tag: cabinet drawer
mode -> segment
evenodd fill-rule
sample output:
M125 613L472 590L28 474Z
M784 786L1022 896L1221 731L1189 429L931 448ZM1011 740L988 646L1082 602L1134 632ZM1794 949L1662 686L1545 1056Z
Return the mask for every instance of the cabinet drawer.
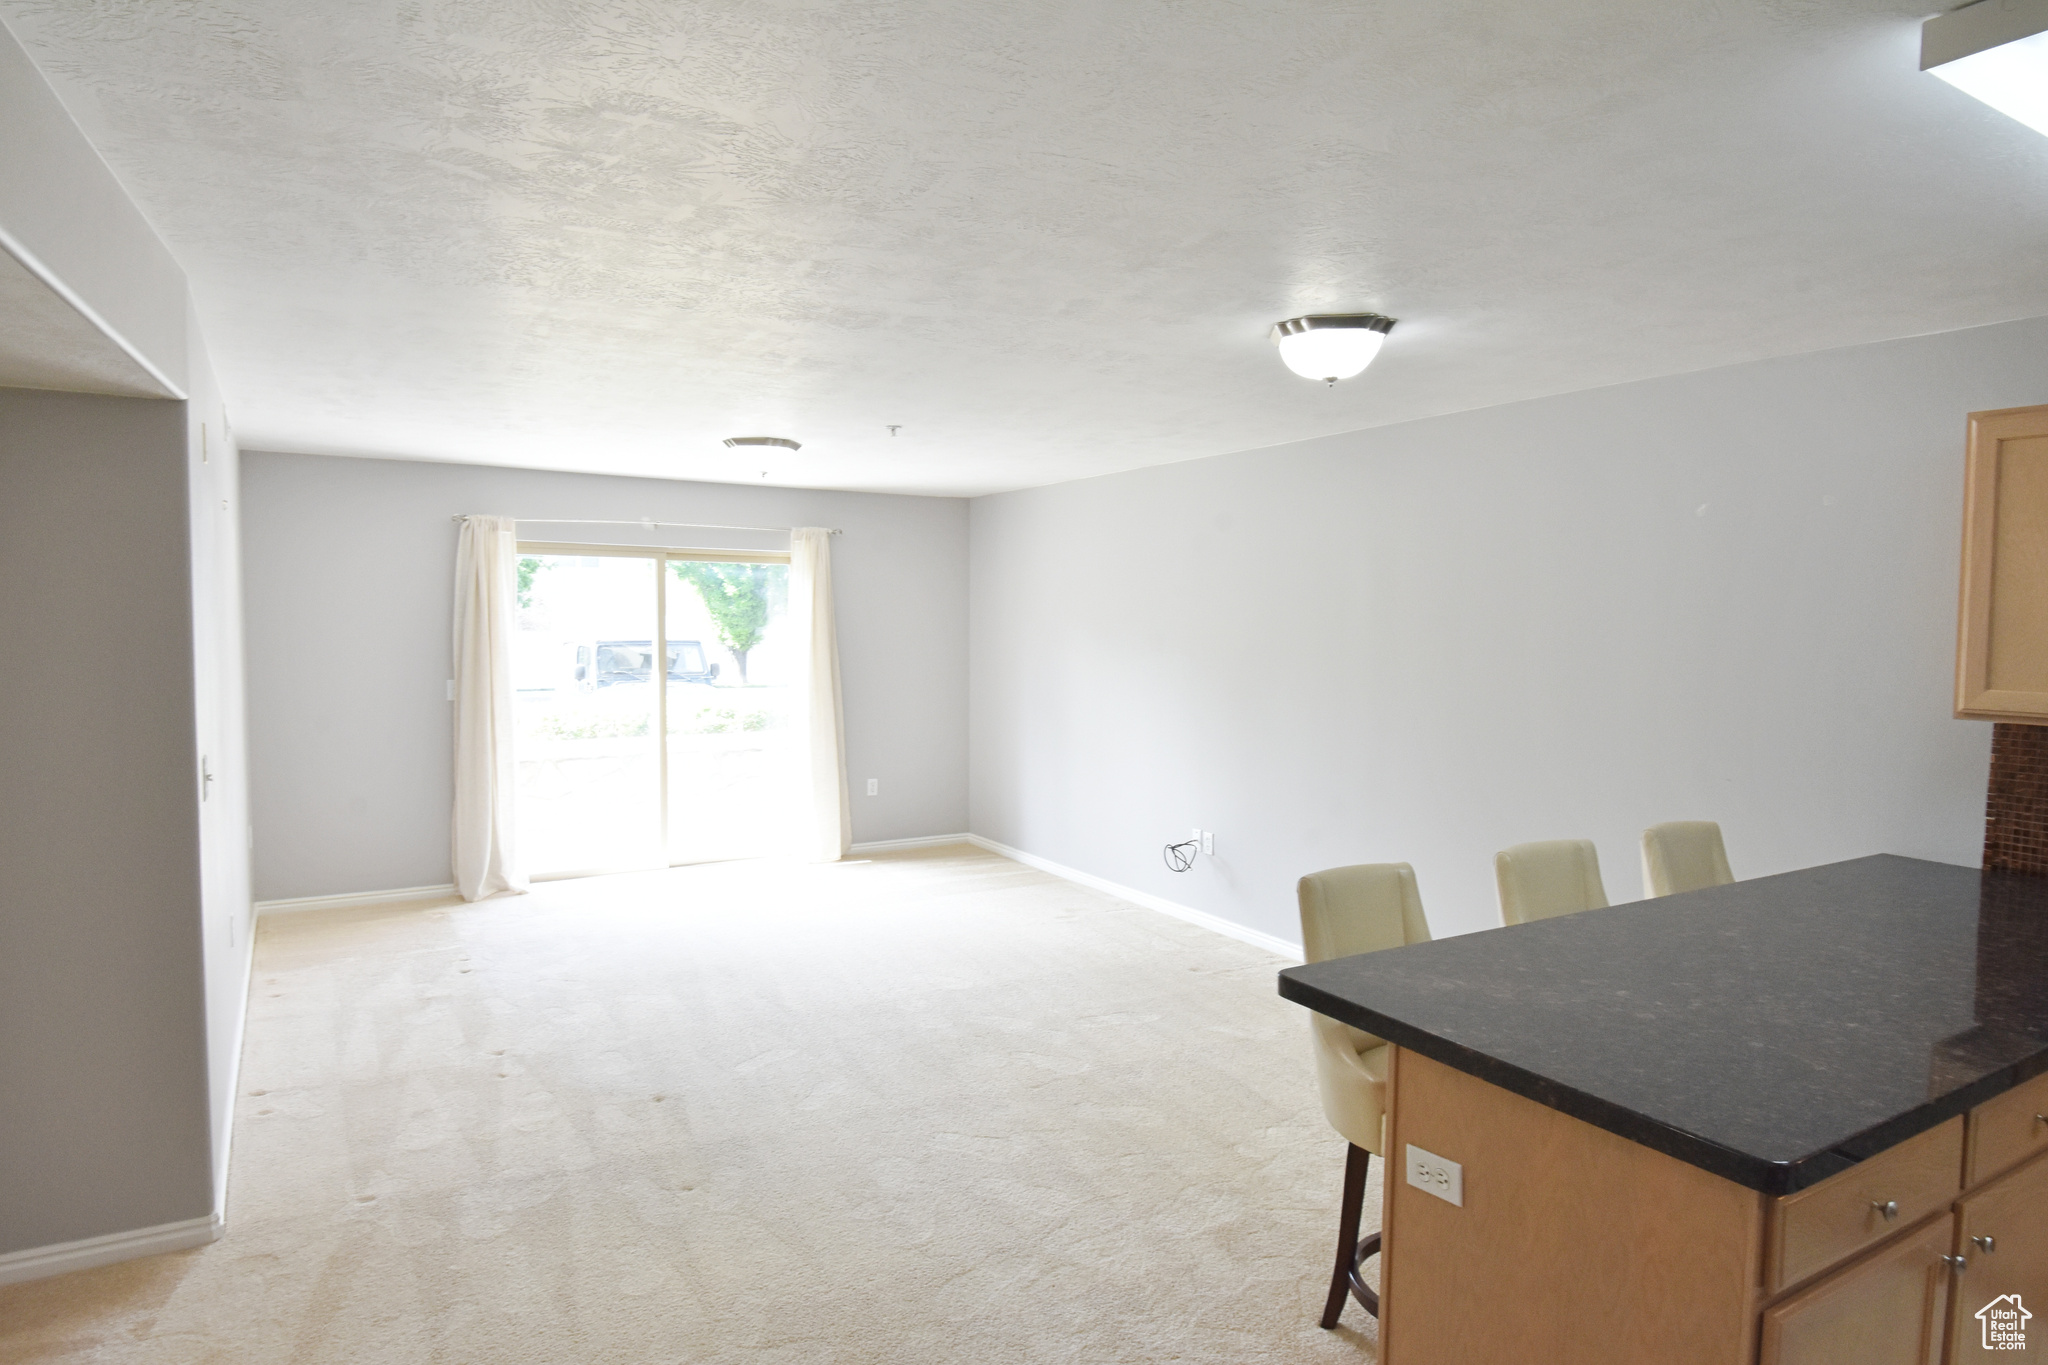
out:
M2032 1155L2048 1150L2048 1095L2048 1073L2034 1078L1974 1109L1968 1117L1966 1183L1973 1186L1998 1175Z
M1760 1365L1935 1365L1940 1360L1953 1278L1942 1258L1949 1250L1954 1218L1937 1216L1915 1232L1774 1305L1762 1315Z
M1960 1116L1893 1147L1816 1186L1773 1202L1766 1242L1765 1289L1768 1294L1788 1288L1950 1204L1961 1186L1964 1125ZM1888 1219L1878 1206L1896 1204L1896 1214Z

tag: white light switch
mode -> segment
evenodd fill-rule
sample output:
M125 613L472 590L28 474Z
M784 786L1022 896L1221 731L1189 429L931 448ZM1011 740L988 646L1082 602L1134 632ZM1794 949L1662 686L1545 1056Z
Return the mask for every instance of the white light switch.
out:
M1462 1165L1410 1144L1406 1148L1406 1183L1440 1198L1462 1208Z

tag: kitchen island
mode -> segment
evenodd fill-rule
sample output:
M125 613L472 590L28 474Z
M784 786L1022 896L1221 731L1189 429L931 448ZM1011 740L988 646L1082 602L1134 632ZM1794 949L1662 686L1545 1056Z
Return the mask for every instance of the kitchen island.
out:
M1992 1336L2048 1310L2048 921L2048 880L1882 855L1650 901L1290 969L1280 975L1283 996L1391 1042L1380 1335L1383 1365L1471 1365L1475 1362L1930 1365L2017 1354ZM2026 1346L2048 1351L2048 1320Z

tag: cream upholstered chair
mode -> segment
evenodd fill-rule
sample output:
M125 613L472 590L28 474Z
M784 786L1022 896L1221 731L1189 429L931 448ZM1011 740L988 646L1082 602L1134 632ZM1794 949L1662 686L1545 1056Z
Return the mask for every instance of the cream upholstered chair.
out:
M1643 831L1641 842L1645 897L1654 898L1733 883L1720 826L1712 821L1682 821L1658 824Z
M1359 1265L1381 1247L1380 1233L1360 1240L1359 1223L1371 1153L1385 1154L1384 1128L1387 1046L1382 1040L1314 1011L1310 1019L1319 1090L1326 1118L1349 1143L1335 1265L1321 1325L1327 1329L1337 1326L1348 1289L1371 1314L1378 1315L1378 1295L1364 1284ZM1324 870L1300 878L1297 889L1306 962L1315 962L1428 941L1430 937L1413 870L1407 863L1358 865Z
M1518 844L1495 854L1497 888L1503 921L1509 926L1609 905L1602 883L1595 846L1589 840L1559 840Z

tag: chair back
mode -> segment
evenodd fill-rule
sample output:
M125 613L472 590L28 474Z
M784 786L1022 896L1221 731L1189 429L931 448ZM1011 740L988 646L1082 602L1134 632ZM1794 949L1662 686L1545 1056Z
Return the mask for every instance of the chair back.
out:
M1518 844L1495 854L1496 880L1502 917L1505 924L1513 925L1607 906L1609 902L1604 890L1595 847L1590 840L1557 840Z
M1413 870L1407 863L1357 865L1328 869L1301 877L1297 887L1305 962L1320 961L1428 941L1430 936Z
M1407 863L1358 865L1329 869L1302 877L1297 886L1305 961L1314 962L1429 941L1430 935L1412 868ZM1350 1144L1369 1152L1385 1155L1385 1074L1387 1051L1384 1041L1322 1014L1309 1013L1319 1092L1327 1120Z
M1719 823L1708 821L1680 821L1654 825L1643 832L1641 844L1645 896L1655 898L1734 882L1728 862Z

